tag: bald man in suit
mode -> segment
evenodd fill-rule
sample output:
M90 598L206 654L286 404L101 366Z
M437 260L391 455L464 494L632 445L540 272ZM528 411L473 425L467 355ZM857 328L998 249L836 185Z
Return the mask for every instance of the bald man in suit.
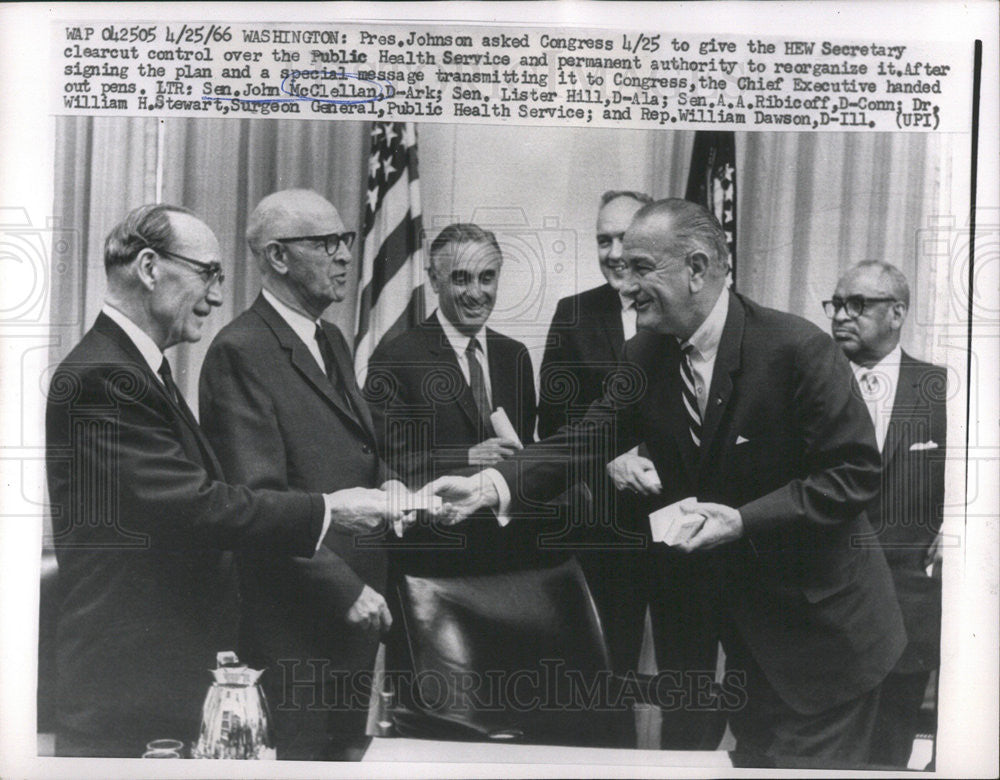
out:
M251 486L279 490L316 490L346 485L383 486L394 478L377 454L372 418L354 380L351 355L340 329L321 318L329 306L343 302L354 234L346 229L335 207L316 192L287 189L264 197L248 219L247 240L263 276L263 290L251 306L218 334L206 356L200 383L201 410L206 432L217 452L228 479ZM385 600L386 559L382 539L361 533L330 535L313 558L244 555L240 563L243 598L241 637L247 659L270 670L264 678L276 725L278 757L293 759L348 758L364 738L367 701L365 692L381 635L393 622ZM356 686L346 686L347 674Z

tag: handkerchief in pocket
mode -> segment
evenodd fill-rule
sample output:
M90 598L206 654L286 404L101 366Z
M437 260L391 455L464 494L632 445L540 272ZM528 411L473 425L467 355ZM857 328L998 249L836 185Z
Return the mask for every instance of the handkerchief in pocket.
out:
M749 440L741 435L738 435L735 444L738 445L743 444L748 442Z
M932 440L925 442L917 442L912 444L909 449L911 451L920 451L938 449L938 444Z

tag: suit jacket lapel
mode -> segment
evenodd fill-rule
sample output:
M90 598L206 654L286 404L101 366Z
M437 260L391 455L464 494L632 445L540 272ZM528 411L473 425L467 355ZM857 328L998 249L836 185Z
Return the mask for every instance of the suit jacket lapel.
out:
M480 431L480 418L470 386L464 379L464 374L459 363L458 358L436 316L432 315L426 319L422 325L428 352L443 364L457 372L457 376L462 378L462 388L457 399L457 404L468 419L469 423L476 431ZM489 368L491 372L491 384L494 374L493 357L493 350L490 349Z
M905 429L903 421L908 414L908 410L912 411L917 405L920 380L920 371L904 351L901 355L901 361L896 391L893 403L893 410L887 430L882 454L883 462L883 468L894 456L901 443Z
M182 396L183 407L176 402L166 390L159 376L152 371L142 354L131 339L120 326L104 314L100 313L93 327L115 341L129 360L137 366L145 375L150 386L175 413L175 415L191 433L202 456L203 466L213 479L220 479L223 474L222 468L211 446Z
M487 328L486 335L488 346L488 360L491 395L491 401L493 409L502 406L516 429L517 427L516 415L518 402L516 397L517 377L517 362L504 353L499 334Z
M338 394L306 346L274 308L260 294L251 307L265 322L271 329L282 348L288 352L293 366L313 388L331 404L348 420L368 433L372 431L370 419L367 426L361 422L352 410L345 399ZM338 364L343 373L344 365L336 346L339 339L331 338ZM348 373L344 373L345 386L350 387L352 383L348 380L353 376L353 369ZM359 401L358 408L362 408L363 403Z
M745 318L744 309L736 296L726 292L730 297L728 310L713 370L711 386L707 399L703 418L701 446L699 456L699 471L703 472L722 417L729 403L733 390L733 375L739 371L741 364L741 355Z
M357 413L352 416L360 423L374 439L375 434L372 419L367 404L359 391L350 354L345 350L341 336L334 326L324 321L323 327L332 346L337 365L344 383L344 389L350 400L350 409Z

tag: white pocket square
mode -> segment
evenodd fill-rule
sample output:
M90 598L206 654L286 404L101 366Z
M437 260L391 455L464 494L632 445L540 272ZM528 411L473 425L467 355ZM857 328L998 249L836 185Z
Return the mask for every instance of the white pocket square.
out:
M925 442L918 442L911 445L909 449L911 451L915 451L932 450L938 448L938 444L932 440Z
M738 445L746 443L750 440L738 434L735 444Z

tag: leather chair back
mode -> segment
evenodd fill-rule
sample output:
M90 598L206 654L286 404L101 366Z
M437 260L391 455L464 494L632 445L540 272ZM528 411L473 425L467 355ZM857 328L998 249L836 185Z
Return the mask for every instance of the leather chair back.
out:
M543 744L634 746L634 719L628 703L616 708L605 700L616 686L596 609L579 563L573 558L558 566L473 577L432 578L405 575L398 589L412 673L412 684L400 686L394 719L398 734L441 739L500 739Z

